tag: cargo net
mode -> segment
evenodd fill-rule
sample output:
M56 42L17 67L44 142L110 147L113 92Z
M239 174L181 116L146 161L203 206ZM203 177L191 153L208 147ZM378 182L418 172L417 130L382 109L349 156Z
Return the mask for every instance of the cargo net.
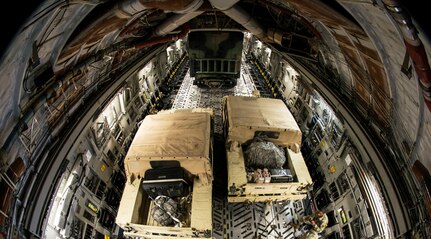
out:
M162 226L188 227L190 226L190 218L189 216L191 208L191 194L185 197L181 197L171 198L167 196L161 195L156 197L153 201L155 205L151 210L151 214L152 218Z
M286 164L286 155L284 149L271 142L259 137L255 137L249 144L244 145L245 150L244 152L245 164L247 172L247 181L253 183L265 183L284 182L288 182L293 181L293 179L289 169L283 168Z

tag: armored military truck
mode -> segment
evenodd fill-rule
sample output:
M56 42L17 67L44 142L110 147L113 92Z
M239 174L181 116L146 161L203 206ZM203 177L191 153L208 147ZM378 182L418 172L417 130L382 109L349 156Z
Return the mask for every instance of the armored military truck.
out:
M218 30L210 31L195 31L197 30L189 32L187 39L187 50L190 61L190 76L195 78L193 83L199 87L204 88L231 88L235 86L240 75L244 33L240 31L222 31Z
M312 180L300 151L302 133L291 113L282 100L269 98L238 96L225 96L222 101L223 107L222 114L224 133L226 143L228 180L228 202L243 202L248 201L255 202L279 200L289 200L304 199L311 186Z
M148 238L212 238L212 183L213 179L212 162L212 109L192 109L184 110L178 109L157 112L157 114L146 116L142 122L134 138L128 151L124 162L127 180L115 222L123 229L126 236Z

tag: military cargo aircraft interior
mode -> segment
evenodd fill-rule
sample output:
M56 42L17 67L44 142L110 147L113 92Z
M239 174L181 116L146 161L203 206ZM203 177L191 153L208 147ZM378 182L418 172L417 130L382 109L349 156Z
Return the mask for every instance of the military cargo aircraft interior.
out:
M259 239L316 238L340 239L385 238L431 238L431 69L431 43L427 24L417 12L418 4L401 0L259 0L41 0L30 4L17 15L13 31L3 36L0 66L0 239L25 238L104 238L167 238ZM315 227L316 219L309 219L324 212L326 222ZM313 220L313 227L303 224L308 220Z

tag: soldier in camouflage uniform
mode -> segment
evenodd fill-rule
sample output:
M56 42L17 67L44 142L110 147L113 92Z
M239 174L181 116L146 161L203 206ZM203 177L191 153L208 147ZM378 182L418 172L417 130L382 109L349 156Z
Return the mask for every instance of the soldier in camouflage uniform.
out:
M303 224L307 224L311 226L311 229L301 236L301 239L317 239L319 234L320 233L327 227L328 223L328 218L326 214L322 211L318 210L311 215L303 217L304 218L299 219L299 223L293 226L298 227Z

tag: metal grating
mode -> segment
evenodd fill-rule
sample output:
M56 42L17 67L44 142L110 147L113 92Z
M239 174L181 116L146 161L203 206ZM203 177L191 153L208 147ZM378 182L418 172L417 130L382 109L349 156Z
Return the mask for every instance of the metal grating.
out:
M221 155L216 156L218 164L214 166L214 170L215 178L213 190L213 236L217 239L256 239L260 238L275 239L279 239L294 238L295 231L289 223L304 215L304 204L301 200L293 201L281 201L269 203L228 203L224 179L225 175L225 167L221 166L221 159L224 154L219 152L224 150L223 143L216 140L219 145L214 147L221 147L214 152ZM187 72L175 97L172 107L177 109L182 108L208 107L214 109L214 131L215 135L222 135L222 123L221 114L222 106L221 102L224 95L242 95L251 96L254 89L259 89L262 96L270 97L271 93L259 76L253 68L253 65L244 63L241 68L241 75L235 87L231 89L206 89L200 88L193 84L194 78ZM262 85L256 88L256 84Z
M231 89L208 89L200 88L193 84L194 77L190 77L190 71L188 70L176 95L173 103L172 108L176 109L185 108L207 107L214 109L214 131L217 135L222 133L221 111L222 107L221 103L223 96L232 95L240 95L251 96L254 89L256 89L252 79L243 65L241 68L241 76L238 80L236 86Z
M232 239L236 238L249 239L263 238L274 239L278 239L293 238L295 233L294 228L289 224L297 217L302 217L304 213L301 201L284 201L269 203L227 203L227 201L216 197L213 203L213 207L214 237L218 239Z

